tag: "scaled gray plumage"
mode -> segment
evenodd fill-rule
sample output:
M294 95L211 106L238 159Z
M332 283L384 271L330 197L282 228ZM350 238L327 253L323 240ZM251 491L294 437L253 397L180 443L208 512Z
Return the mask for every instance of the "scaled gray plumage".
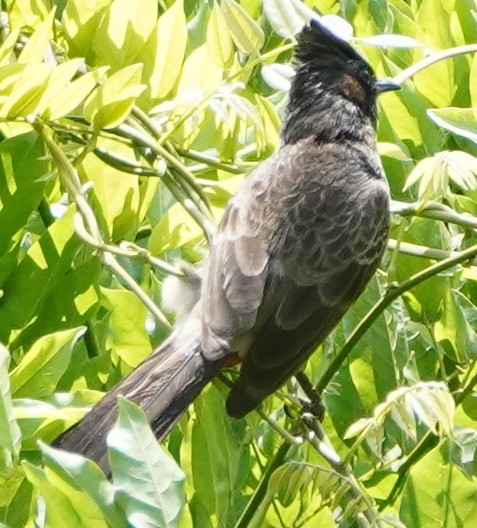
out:
M293 82L279 150L256 168L229 203L204 269L204 279L190 313L180 318L172 335L148 360L110 392L81 422L57 440L56 445L86 454L106 466L105 437L116 416L116 395L122 394L141 405L146 412L158 437L162 437L205 385L218 372L231 353L238 353L243 359L240 376L226 402L229 414L236 417L246 414L296 372L312 352L332 330L351 304L361 293L378 266L386 245L388 229L388 189L375 148L376 95L381 91L397 88L391 84L378 82L368 64L350 47L315 21L300 34L296 56L300 62Z

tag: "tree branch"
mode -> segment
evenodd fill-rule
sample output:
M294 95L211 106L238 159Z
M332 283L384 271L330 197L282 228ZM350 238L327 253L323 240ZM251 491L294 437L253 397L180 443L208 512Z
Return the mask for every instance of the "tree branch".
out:
M469 260L477 256L477 245L474 245L469 248L457 254L433 265L417 273L402 283L396 286L391 286L386 295L380 299L359 323L348 338L340 351L333 359L328 367L323 374L318 383L316 388L317 392L321 394L351 352L354 347L378 317L384 312L385 308L400 296L407 291L428 279L458 264Z

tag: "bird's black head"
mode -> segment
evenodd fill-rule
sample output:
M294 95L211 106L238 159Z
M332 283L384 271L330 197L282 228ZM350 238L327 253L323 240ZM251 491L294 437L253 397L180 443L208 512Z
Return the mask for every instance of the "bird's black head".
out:
M346 42L338 37L316 20L312 20L300 33L295 56L299 62L290 92L290 97L283 134L285 143L293 142L311 135L316 135L325 140L340 136L359 135L361 127L369 123L374 127L376 111L376 98L379 93L400 88L389 81L378 81L370 65Z

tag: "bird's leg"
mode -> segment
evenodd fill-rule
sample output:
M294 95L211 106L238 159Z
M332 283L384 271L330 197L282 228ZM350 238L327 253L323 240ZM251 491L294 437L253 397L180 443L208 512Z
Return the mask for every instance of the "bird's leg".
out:
M309 379L302 370L295 374L295 378L308 399L307 400L301 399L302 409L302 413L311 414L314 418L320 422L323 420L325 409L321 397L315 389Z

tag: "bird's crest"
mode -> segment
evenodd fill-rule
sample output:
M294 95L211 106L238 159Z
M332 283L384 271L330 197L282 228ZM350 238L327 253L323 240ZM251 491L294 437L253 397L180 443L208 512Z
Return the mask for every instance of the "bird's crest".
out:
M298 38L298 45L295 53L295 57L303 62L322 59L326 61L340 59L346 61L357 61L365 63L364 59L345 41L336 35L317 20L312 18L309 25L304 27Z

